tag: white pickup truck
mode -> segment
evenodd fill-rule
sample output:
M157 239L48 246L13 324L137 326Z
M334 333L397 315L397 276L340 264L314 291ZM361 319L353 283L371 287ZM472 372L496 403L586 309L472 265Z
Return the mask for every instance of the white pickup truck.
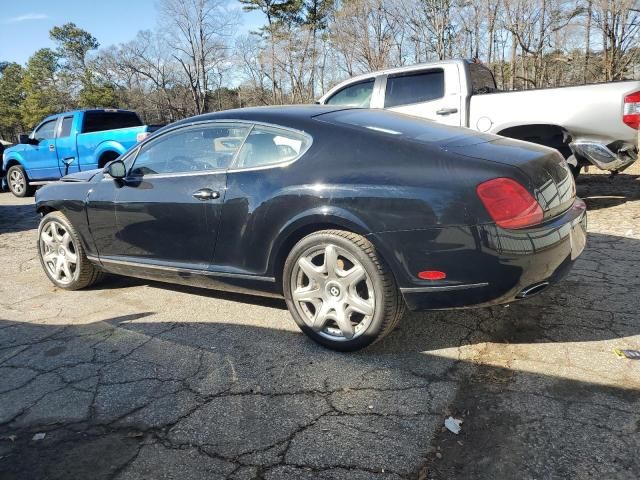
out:
M464 60L452 60L373 72L352 78L334 87L321 98L317 103L370 108L383 108L429 119L451 125L461 126L553 147L563 153L575 176L583 166L592 164L601 169L616 173L630 166L638 158L638 140L640 124L640 81L624 81L581 86L506 92L498 92L492 72L482 64Z

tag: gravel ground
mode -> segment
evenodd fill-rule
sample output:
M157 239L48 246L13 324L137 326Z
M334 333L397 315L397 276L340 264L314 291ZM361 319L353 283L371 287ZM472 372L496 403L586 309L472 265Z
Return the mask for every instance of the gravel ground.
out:
M41 270L35 248L37 222L32 199L19 200L5 192L0 196L0 479L254 479L318 479L579 478L636 479L640 477L640 361L617 359L612 349L640 347L640 165L612 180L601 174L586 174L579 180L578 191L589 206L589 246L566 281L529 300L508 306L477 310L410 314L386 340L357 354L338 354L321 349L298 332L282 301L193 289L112 276L91 290L68 292L54 289ZM448 414L463 420L462 432L457 436L441 428Z

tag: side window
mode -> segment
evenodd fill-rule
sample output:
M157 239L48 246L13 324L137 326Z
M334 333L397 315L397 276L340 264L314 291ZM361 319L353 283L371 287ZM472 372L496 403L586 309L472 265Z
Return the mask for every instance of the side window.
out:
M437 99L444 96L444 72L441 68L422 72L388 77L386 87L385 99L384 108L425 102Z
M235 167L240 168L249 168L270 165L289 161L297 157L305 151L311 143L308 137L294 132L269 127L255 126L247 138L239 153Z
M371 79L365 81L350 85L340 90L327 100L326 104L368 108L370 106L375 80L376 79Z
M55 137L54 132L57 119L53 119L46 122L42 124L33 132L32 137L35 139L40 140L51 139Z
M205 126L190 127L165 134L141 147L129 174L139 176L143 175L205 171L228 168L236 153L249 131L249 126L230 124L214 124Z
M68 116L70 117L64 117L61 124L60 130L58 136L58 138L62 138L70 136L71 132L71 128L73 120L73 116Z

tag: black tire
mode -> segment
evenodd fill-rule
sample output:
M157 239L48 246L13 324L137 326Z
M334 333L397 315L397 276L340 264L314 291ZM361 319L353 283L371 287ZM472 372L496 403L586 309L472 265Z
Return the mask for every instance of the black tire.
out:
M55 211L44 216L41 221L38 229L37 248L38 254L43 270L51 282L59 288L67 290L75 290L85 288L94 284L101 280L104 275L102 271L87 259L82 243L75 229L63 213ZM77 261L72 272L72 276L65 281L57 279L50 270L51 262L44 258L44 234L52 224L61 226L69 233L70 239L70 244L73 248L68 248L75 254Z
M29 181L25 171L21 165L13 165L8 169L6 178L9 189L14 196L21 198L34 195L35 187L29 185Z
M105 152L101 157L98 164L98 168L104 168L106 164L116 159L120 156L118 153L114 152Z
M404 314L406 305L396 284L393 274L378 255L373 245L363 236L350 232L338 230L324 230L306 236L295 245L289 254L285 263L283 273L283 290L288 308L299 328L314 341L330 349L344 352L359 350L380 340L394 329ZM292 297L292 276L296 275L295 268L302 256L315 248L324 248L330 244L346 252L359 262L364 269L372 286L375 304L369 325L353 338L334 340L313 329L304 319Z
M582 167L581 165L573 166L575 165L569 164L568 165L570 170L575 180L576 179L577 179L580 174Z

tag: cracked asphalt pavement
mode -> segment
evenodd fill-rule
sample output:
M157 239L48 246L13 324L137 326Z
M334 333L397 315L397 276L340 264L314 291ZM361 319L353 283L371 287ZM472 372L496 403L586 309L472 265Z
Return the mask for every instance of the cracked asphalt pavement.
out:
M611 180L603 174L584 174L577 189L590 208L588 246L569 277L561 284L529 300L503 307L475 310L408 314L395 332L379 344L355 354L340 354L319 348L299 332L281 301L112 277L90 290L72 292L57 290L46 279L35 253L37 219L31 199L17 199L5 192L0 196L0 479L317 479L579 478L636 479L640 477L640 361L617 359L612 348L640 348L640 166ZM464 420L458 436L441 427L448 414Z

